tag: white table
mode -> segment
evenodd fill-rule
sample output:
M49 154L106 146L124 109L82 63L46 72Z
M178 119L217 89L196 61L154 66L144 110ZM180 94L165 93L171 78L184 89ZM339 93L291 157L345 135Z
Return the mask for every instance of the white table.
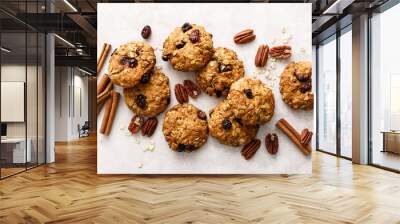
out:
M30 138L27 138L25 142L25 138L4 138L6 139L1 139L1 141L2 147L6 146L7 147L11 145L13 146L13 158L12 162L15 163L20 163L31 162L31 148L32 142ZM25 150L25 146L26 142L28 143L26 149L26 153Z

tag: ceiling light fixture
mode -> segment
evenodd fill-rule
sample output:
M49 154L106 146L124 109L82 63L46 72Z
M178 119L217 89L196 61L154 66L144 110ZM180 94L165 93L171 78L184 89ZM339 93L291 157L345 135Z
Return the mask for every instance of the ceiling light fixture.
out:
M344 9L354 2L356 0L337 0L325 10L324 11L322 14L326 15L327 14L342 14Z
M73 48L76 48L76 46L70 42L60 36L56 34L53 35L58 38L58 39L62 41L66 44Z
M84 73L90 76L93 76L93 74L79 67L77 67L78 69L79 70Z
M0 47L1 51L3 51L7 53L10 53L12 51L4 47L1 47L1 49Z
M73 11L78 12L78 11L68 0L64 0L64 3L68 5Z

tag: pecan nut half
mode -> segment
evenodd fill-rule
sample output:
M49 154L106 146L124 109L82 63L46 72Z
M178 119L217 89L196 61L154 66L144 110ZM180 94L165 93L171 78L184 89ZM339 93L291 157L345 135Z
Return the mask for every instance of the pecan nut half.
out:
M128 130L133 134L134 134L138 133L141 129L142 126L144 122L144 118L143 116L135 115L134 115L131 120L130 125L129 123Z
M251 141L242 148L241 153L243 157L247 160L251 159L255 154L259 148L261 144L261 141L258 139L254 139Z
M300 143L304 145L307 145L311 141L313 133L306 128L307 129L303 129L300 136Z
M142 130L142 135L148 135L146 136L151 137L155 131L158 123L158 120L154 117L147 119L142 126L141 132Z
M195 99L199 94L200 96L201 90L198 85L197 85L193 82L190 80L184 80L183 84L187 91L189 96Z
M175 90L175 95L177 100L180 104L187 103L189 99L188 98L188 92L186 88L181 84L176 84L175 88L174 92Z
M233 39L236 44L244 44L253 41L256 37L253 30L251 29L246 29L236 34Z
M255 58L255 66L258 67L263 67L267 64L269 48L268 45L260 45L257 51Z
M268 133L265 138L265 142L266 148L269 153L273 155L277 153L278 152L279 144L278 136L274 133Z
M280 45L282 46L277 46L270 48L269 53L271 57L278 59L287 59L291 57L292 53L292 51L291 46L287 45Z

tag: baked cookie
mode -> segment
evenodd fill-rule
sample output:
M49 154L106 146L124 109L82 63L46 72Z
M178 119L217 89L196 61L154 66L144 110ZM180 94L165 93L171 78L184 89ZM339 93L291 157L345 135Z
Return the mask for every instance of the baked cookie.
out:
M232 50L225 48L220 47L216 48L212 57L208 64L197 74L196 81L203 91L212 96L218 96L216 97L224 96L226 97L229 91L231 84L244 76L244 69L243 62L239 60L236 53Z
M169 60L174 69L185 72L192 71L197 71L204 67L208 62L212 56L213 52L213 46L212 35L207 32L204 27L194 24L185 23L182 27L175 28L165 41L163 47L162 59L166 61Z
M166 140L170 148L175 151L182 152L184 151L189 152L197 149L206 143L208 135L207 118L206 114L191 104L186 103L176 105L169 110L166 114L164 118L163 128L163 132Z
M311 73L312 67L311 62L290 62L285 68L280 78L280 92L282 96L283 101L288 104L291 108L296 109L301 109L308 110L313 108L313 102L314 96L312 92L312 78L311 80L312 72Z
M256 137L259 126L257 125L252 126L244 125L241 121L241 119L235 117L234 112L230 109L230 105L225 101L220 102L214 109L210 111L210 118L208 122L209 131L210 135L217 139L220 143L228 145L237 146L241 145L246 144Z
M139 84L132 88L125 88L123 92L126 104L136 115L141 115L150 117L154 117L163 112L167 107L170 101L170 94L169 81L168 77L161 72L161 70L156 68L152 73L148 73L142 76Z
M252 125L263 124L269 121L272 117L274 113L274 109L275 105L274 96L272 90L259 80L252 79L247 77L244 77L233 83L231 86L227 99L233 112L237 118L241 118L242 122L247 125Z
M148 73L152 71L156 62L154 51L152 47L146 43L139 41L134 41L120 46L119 48L114 51L109 62L108 71L108 75L113 84L119 85L125 88L135 87L134 86L139 83L143 75Z

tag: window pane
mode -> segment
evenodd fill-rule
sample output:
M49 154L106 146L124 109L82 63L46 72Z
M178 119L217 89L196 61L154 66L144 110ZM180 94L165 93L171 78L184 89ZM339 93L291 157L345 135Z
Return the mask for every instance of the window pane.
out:
M319 149L332 153L336 153L336 41L334 36L333 40L319 46L318 51L318 113L318 145Z
M398 52L400 52L400 45L397 43L400 38L400 33L392 27L397 27L400 20L400 3L392 8L379 14L374 15L371 20L372 30L372 63L371 86L372 90L371 109L372 107L371 115L372 159L372 163L387 167L394 169L400 170L400 135L398 131L400 130L400 107L399 103L400 87L400 68L398 65Z
M351 30L341 35L340 40L340 70L341 68L340 77L340 111L341 133L341 148L341 155L351 158L352 156L352 34Z

